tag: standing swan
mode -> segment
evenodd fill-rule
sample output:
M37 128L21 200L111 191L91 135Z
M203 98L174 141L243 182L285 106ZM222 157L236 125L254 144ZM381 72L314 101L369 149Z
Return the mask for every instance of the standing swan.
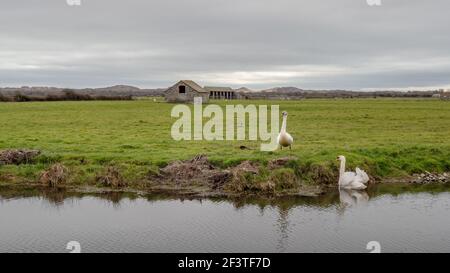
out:
M345 168L346 158L342 155L341 155L337 157L337 161L341 161L340 165L339 180L339 187L341 188L358 190L362 190L366 188L366 185L369 180L369 178L366 172L362 170L357 167L355 172L345 172Z
M282 114L283 119L282 124L281 130L278 136L277 141L281 149L284 147L289 147L290 150L293 142L293 138L290 134L286 132L287 121L287 117L288 115L286 111L283 111Z

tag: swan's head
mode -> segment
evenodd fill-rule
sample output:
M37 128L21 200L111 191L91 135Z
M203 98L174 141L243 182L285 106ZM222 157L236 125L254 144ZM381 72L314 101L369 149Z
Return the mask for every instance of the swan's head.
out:
M288 115L289 114L285 111L283 111L282 114L283 117L287 117Z
M341 161L345 160L345 156L341 155L339 155L336 159L337 161Z

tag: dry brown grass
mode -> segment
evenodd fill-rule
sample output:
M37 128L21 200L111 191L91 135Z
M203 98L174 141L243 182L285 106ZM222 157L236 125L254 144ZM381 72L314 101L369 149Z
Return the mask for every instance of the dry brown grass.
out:
M40 150L38 150L16 149L6 149L8 150L4 150L0 151L0 165L5 164L13 164L15 165L31 163L34 158L40 154Z
M105 170L103 174L97 176L96 180L102 184L104 186L115 188L117 188L126 187L127 185L126 181L123 178L118 168L114 166L108 166Z
M68 169L63 165L59 163L56 163L42 173L39 179L39 182L44 185L50 187L58 187L63 185L66 181L68 177Z

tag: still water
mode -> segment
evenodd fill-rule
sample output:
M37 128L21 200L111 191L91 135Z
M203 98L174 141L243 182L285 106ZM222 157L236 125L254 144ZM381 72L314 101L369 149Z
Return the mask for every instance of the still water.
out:
M68 241L79 241L83 252L369 252L366 248L368 241L379 241L382 252L450 252L450 189L387 185L374 187L367 192L345 192L336 190L317 198L304 198L294 197L268 200L253 198L231 200L217 199L184 199L161 196L143 196L120 194L86 195L56 191L19 191L0 188L0 252L69 252L66 248Z

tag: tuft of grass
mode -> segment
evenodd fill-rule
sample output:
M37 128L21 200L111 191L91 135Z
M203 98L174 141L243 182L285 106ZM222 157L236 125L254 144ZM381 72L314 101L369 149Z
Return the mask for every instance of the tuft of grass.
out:
M57 163L56 163L42 173L39 179L39 182L43 185L50 187L59 187L63 185L67 180L68 176L68 170L64 165Z
M274 170L270 175L269 181L272 182L277 192L296 189L300 186L300 182L293 169L287 168L282 168L280 169Z
M117 167L113 166L110 166L106 167L102 174L98 175L96 179L102 186L110 187L115 188L119 188L126 187L127 185L126 181L124 180L122 175Z

